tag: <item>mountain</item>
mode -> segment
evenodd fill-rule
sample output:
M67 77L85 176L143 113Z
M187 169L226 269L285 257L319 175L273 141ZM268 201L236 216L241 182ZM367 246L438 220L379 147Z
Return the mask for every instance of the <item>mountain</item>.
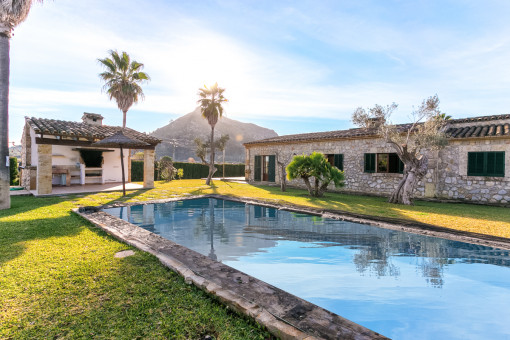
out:
M204 141L209 140L211 128L206 119L203 118L199 108L154 131L149 134L164 141L156 147L156 159L166 155L173 157L175 161L187 161L190 157L194 158L196 162L201 162L195 154L196 147L194 141L195 137L200 137ZM251 141L278 136L274 130L269 129L250 123L245 123L222 116L218 121L215 128L215 140L219 139L223 134L227 134L231 137L226 146L226 162L244 162L245 158L245 150L243 144ZM222 161L222 153L216 150L216 162ZM175 141L175 151L172 142Z

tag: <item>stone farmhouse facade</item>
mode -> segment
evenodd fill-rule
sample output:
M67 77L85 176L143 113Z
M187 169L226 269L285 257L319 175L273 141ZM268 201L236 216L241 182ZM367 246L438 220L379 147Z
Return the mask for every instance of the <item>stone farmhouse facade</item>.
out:
M38 195L51 194L53 186L59 185L66 186L77 185L117 183L122 181L120 148L100 148L90 145L93 143L113 135L120 130L128 137L149 144L139 149L144 149L144 188L150 188L154 186L154 166L155 148L161 141L156 138L129 128L102 125L102 115L91 113L83 113L82 122L78 122L26 117L22 138L21 177L21 185L29 190L35 190ZM124 167L127 171L127 180L130 181L130 164L127 151L124 156Z
M509 205L510 201L510 115L497 115L471 118L449 120L445 130L449 143L444 149L426 151L429 161L429 169L423 180L419 182L415 191L415 197L459 200L477 203ZM246 180L252 183L280 183L280 171L277 165L278 159L288 165L294 155L309 154L315 151L325 154L330 162L345 173L345 186L340 189L329 188L337 191L384 196L388 195L395 189L403 175L403 165L391 145L376 135L376 128L355 128L354 129L282 136L245 143L246 155ZM288 182L293 186L304 186L302 179Z

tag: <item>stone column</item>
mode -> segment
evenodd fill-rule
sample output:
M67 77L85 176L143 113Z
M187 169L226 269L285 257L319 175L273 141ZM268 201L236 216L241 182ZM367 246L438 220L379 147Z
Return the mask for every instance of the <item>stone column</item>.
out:
M249 148L245 148L245 180L248 182L250 179L251 170L250 163L250 150Z
M155 150L144 150L144 188L153 188L154 186L154 164Z
M40 195L47 194L51 194L52 190L52 145L38 144L37 147L38 156L37 175L37 194Z

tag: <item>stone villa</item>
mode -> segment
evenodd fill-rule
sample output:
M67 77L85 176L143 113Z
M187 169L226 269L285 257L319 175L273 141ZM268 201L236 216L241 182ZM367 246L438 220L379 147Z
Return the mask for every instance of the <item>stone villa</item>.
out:
M22 162L21 185L30 190L35 190L38 195L51 194L53 186L58 185L66 186L77 185L117 183L122 181L120 155L120 148L100 148L91 146L91 144L110 136L122 129L123 133L128 137L149 144L138 149L144 149L144 188L153 188L154 180L154 150L160 140L129 128L125 128L103 125L101 115L92 113L84 113L81 122L34 118L26 118L22 139ZM130 181L130 166L126 152L124 159L124 165L128 182Z
M429 169L425 177L416 188L415 197L461 200L482 203L509 204L510 200L510 114L449 120L445 131L449 141L448 145L440 151L428 151ZM402 177L403 165L391 146L375 134L377 129L363 128L354 129L280 136L246 143L246 179L250 182L279 183L279 169L276 165L277 157L287 165L294 155L311 153L315 151L324 153L332 164L345 172L345 186L338 191L380 195L390 195ZM302 180L289 181L289 185L303 186Z

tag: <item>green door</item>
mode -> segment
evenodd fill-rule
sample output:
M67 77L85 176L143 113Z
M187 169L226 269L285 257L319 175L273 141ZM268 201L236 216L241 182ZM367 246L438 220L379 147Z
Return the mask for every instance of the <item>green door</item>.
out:
M340 170L343 171L343 154L335 154L334 157L334 164L332 164Z
M261 156L255 156L254 176L254 181L261 181L262 164L262 160Z
M271 155L269 156L268 157L268 181L271 182L275 182L275 160L275 155Z

